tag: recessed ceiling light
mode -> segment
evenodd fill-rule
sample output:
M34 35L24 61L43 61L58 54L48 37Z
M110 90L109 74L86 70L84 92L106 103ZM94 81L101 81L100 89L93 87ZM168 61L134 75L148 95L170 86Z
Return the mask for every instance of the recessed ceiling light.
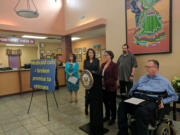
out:
M72 37L71 40L73 41L80 40L80 38L78 37Z
M24 35L21 37L25 38L38 39L46 39L47 37L42 36L38 36L28 35Z
M25 46L22 44L6 44L6 46Z

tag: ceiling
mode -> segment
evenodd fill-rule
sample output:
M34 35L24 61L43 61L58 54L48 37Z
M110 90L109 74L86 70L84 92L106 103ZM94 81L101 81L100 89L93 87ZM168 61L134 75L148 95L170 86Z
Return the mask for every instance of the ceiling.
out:
M88 38L97 37L103 35L105 35L105 28L103 27L104 28L99 28L94 30L83 32L76 34L72 35L72 37L79 37L81 41L82 40ZM39 43L61 43L61 41L62 37L60 36L55 36L39 35L35 35L38 36L46 36L49 38L45 39L35 39L36 43L38 42ZM34 35L36 34L32 34L20 33L14 32L0 31L0 37L11 37L22 38L23 35ZM1 47L3 45L1 44L0 44Z
M34 35L35 37L35 35L36 34L30 34L22 33L12 32L0 31L0 36L3 37L11 37L22 38L23 35ZM46 39L40 40L42 39L37 39L34 41L39 42L45 42L49 43L47 42L54 43L59 43L62 37L60 36L54 36L40 35L36 35L36 36L45 36L49 37Z
M71 36L73 37L77 37L81 38L81 40L88 38L99 37L97 36L105 35L105 27L101 28L89 31L78 33L80 34L75 34Z
M35 4L37 8L39 13L39 17L37 18L33 18L29 19L18 16L15 11L15 7L19 1L19 3L16 9L16 10L25 9L27 9L27 0L0 0L0 24L1 30L18 31L32 33L43 33L51 35L62 35L64 32L65 27L64 23L64 8L63 1L65 0L34 0L34 4ZM34 6L32 4L32 0L28 0L30 3L30 8L34 10Z

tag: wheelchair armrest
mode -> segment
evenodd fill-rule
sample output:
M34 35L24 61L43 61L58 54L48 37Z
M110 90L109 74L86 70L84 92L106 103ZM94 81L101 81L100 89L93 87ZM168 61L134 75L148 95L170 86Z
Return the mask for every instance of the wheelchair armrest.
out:
M120 97L122 100L125 100L129 98L129 95L125 94L121 94Z

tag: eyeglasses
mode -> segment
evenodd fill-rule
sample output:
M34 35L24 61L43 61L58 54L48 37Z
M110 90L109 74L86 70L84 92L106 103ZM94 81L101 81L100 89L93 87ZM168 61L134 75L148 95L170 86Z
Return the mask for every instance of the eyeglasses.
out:
M104 55L104 57L110 56L108 55Z
M145 66L145 68L154 68L156 66Z

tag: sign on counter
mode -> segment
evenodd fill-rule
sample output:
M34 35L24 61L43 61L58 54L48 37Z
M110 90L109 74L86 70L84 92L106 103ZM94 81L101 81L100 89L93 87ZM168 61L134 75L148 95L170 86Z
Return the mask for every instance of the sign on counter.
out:
M54 91L55 74L56 64L56 59L42 59L40 60L32 60L31 64L31 68L30 73L31 73L30 78L30 87L34 89L46 90L50 91Z

